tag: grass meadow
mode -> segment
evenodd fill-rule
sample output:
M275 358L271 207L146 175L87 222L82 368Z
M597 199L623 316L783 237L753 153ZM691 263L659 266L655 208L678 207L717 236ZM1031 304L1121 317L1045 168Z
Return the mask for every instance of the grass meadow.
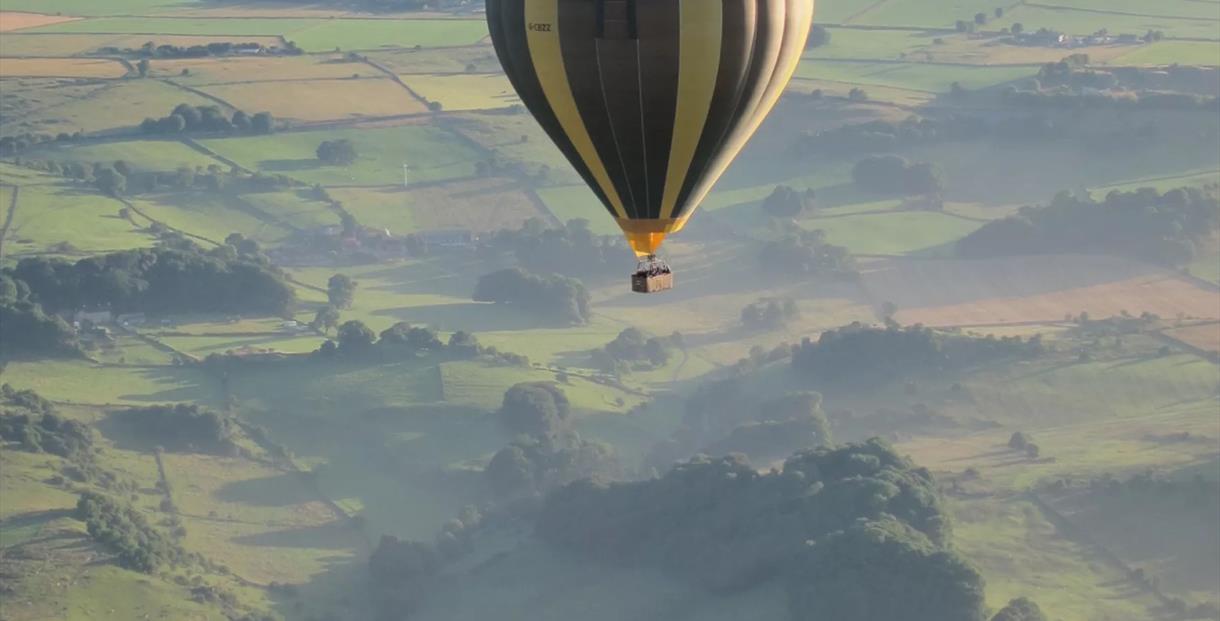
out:
M306 183L342 186L401 184L403 177L403 164L410 164L413 182L439 181L472 176L479 154L474 148L444 129L425 126L406 125L379 129L349 129L321 132L288 132L265 136L210 139L199 141L210 149L249 168L266 173L284 174ZM327 166L318 161L315 152L321 141L345 138L353 142L360 157L352 166Z

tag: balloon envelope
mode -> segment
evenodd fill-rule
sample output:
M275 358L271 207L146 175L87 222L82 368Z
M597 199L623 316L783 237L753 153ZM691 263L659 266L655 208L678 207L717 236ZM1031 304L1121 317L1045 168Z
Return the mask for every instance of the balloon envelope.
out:
M653 255L667 234L680 230L778 100L800 61L813 15L813 0L487 0L487 19L498 58L524 104L617 221L637 255Z

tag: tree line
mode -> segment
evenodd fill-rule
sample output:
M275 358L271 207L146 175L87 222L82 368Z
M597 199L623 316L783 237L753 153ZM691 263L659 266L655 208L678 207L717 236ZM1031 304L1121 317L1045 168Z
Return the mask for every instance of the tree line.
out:
M178 105L166 116L159 119L145 118L140 125L140 131L147 134L173 134L206 132L213 133L269 134L275 130L275 120L271 113L264 111L249 115L245 111L237 110L230 116L226 116L218 106L211 105L195 106L183 103Z
M939 196L944 190L943 175L935 165L924 162L913 163L898 155L878 155L865 157L853 167L852 176L854 183L861 188L876 193L907 196L912 195Z
M61 318L45 311L41 304L30 298L30 287L24 282L0 270L0 358L30 357L73 357L81 355L78 338L74 330Z
M193 404L180 403L131 408L110 413L110 421L123 429L125 435L147 445L149 449L156 447L173 452L186 452L235 456L241 451L237 441L240 435L238 425L227 415Z
M588 219L573 219L558 227L549 227L538 218L530 218L517 229L501 230L480 239L479 253L490 260L501 254L511 254L524 269L540 273L553 272L566 276L588 278L620 273L624 266L634 261L634 255L618 237L596 235L589 228Z
M98 49L98 53L112 56L117 55L130 56L147 59L169 59L219 57L245 53L285 55L299 55L304 52L293 41L288 41L284 47L270 48L256 42L239 42L217 41L197 45L181 46L169 44L157 44L151 40L136 48L122 48L107 46Z
M120 566L144 573L152 573L162 566L175 564L185 559L187 555L176 542L149 523L142 513L128 504L113 497L89 490L81 495L76 506L74 517L84 522L91 538L113 551Z
M229 245L206 252L189 243L173 247L166 246L122 251L81 259L73 263L59 258L32 257L20 260L16 266L0 272L20 290L23 284L29 293L27 299L51 313L74 311L80 309L107 309L116 312L178 313L199 312L249 313L279 315L286 313L295 299L295 292L281 271L261 256L241 255Z
M83 138L83 132L79 131L74 133L61 132L55 135L40 133L26 133L15 135L8 135L0 137L0 157L5 157L17 155L32 147L46 143L64 143L77 141Z
M792 274L809 276L816 275L849 276L856 274L855 260L847 248L831 244L826 241L824 232L820 230L809 231L797 229L790 230L777 239L765 242L759 251L758 260L764 268Z
M380 358L386 360L396 360L433 355L446 355L456 359L468 359L484 355L509 364L524 365L529 363L527 358L507 352L501 352L495 348L482 346L475 335L462 331L453 332L446 341L442 341L436 331L425 326L414 326L406 322L398 322L378 334L360 320L350 320L338 325L335 338L325 341L314 354L324 357Z
M1050 253L1097 253L1133 257L1168 265L1180 265L1191 262L1196 254L1196 246L1220 228L1220 192L1215 188L1182 187L1161 193L1152 188L1141 188L1130 192L1112 191L1099 201L1067 192L1058 193L1047 205L1024 207L1015 215L992 221L957 242L957 254L971 258Z
M172 170L144 170L124 160L109 162L93 162L74 160L46 160L19 158L16 163L27 168L91 184L100 192L109 196L116 197L171 190L193 190L249 192L274 191L300 186L300 182L285 175L256 172L249 174L233 169L226 170L217 164L196 167L180 166Z
M93 449L93 436L89 427L77 421L58 416L52 404L32 390L16 390L7 383L0 386L0 439L16 444L21 450L34 453L48 453L71 460L90 460Z
M510 268L483 275L478 281L472 297L475 302L491 302L513 306L544 317L570 324L586 324L591 318L590 295L582 283L578 280L557 274L541 275L533 274L519 268Z
M801 315L800 308L793 298L764 298L743 308L741 312L741 323L746 329L762 331L782 329L791 322L799 319Z
M622 375L634 369L654 369L665 365L671 357L671 349L680 344L681 336L677 335L669 337L650 337L638 328L630 327L620 332L616 338L603 347L592 351L591 362L595 368Z
M758 461L784 457L798 451L832 444L832 434L829 421L822 408L822 396L817 392L800 391L777 395L750 389L746 376L735 375L703 383L685 400L683 418L671 437L656 444L646 458L647 465L663 470L676 461L696 453L704 453L716 456L739 453Z
M922 326L901 327L893 323L883 328L854 323L845 327L823 332L816 341L806 338L792 349L792 367L802 376L811 380L816 384L855 387L875 386L901 378L959 369L999 359L1040 356L1045 350L1040 337L980 337L936 331Z

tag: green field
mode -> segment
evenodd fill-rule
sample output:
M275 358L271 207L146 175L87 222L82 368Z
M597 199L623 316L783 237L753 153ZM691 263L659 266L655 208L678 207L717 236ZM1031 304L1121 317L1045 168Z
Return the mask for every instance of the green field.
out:
M1120 573L1105 566L1092 550L1060 533L1031 502L1017 501L962 501L951 504L955 520L955 542L977 564L987 580L989 604L998 609L1014 597L1030 596L1046 611L1053 611L1054 618L1064 621L1089 621L1102 618L1125 619L1149 618L1156 601L1149 597L1139 597L1132 594Z
M235 232L264 243L276 243L292 233L289 229L260 219L254 214L241 210L241 206L226 197L199 192L193 193L163 195L132 201L139 212L154 220L181 231L204 238L219 245L230 234Z
M85 404L117 404L140 405L175 402L194 402L202 404L215 404L220 398L214 382L199 369L170 367L132 368L101 366L82 361L40 361L11 363L0 373L0 381L35 390L49 400Z
M903 212L877 215L870 214L828 218L814 218L801 221L801 226L809 230L819 229L825 231L827 241L833 244L845 246L857 254L875 254L896 255L918 253L946 245L972 232L979 227L980 223L934 212Z
M886 0L870 5L860 6L861 11L849 22L854 25L887 26L905 26L929 28L952 28L957 20L972 20L976 12L983 11L990 14L993 7L968 0L894 0Z
M982 89L1037 75L1038 67L1033 65L996 67L943 65L927 63L824 60L807 60L801 62L796 77L846 83L865 87L873 85L933 93L948 92L955 81L968 89Z
M859 59L898 60L907 54L931 45L936 37L928 33L908 30L864 30L833 28L827 28L831 36L830 43L807 51L804 57L808 59Z
M1147 0L1052 0L1043 4L1061 7L1106 12L1143 14L1170 17L1186 17L1214 21L1220 21L1215 8L1211 6L1216 2L1187 0L1162 0L1154 3Z
M622 233L613 216L587 186L564 186L537 189L538 196L546 205L549 211L562 223L574 219L586 219L589 223L589 227L595 234L618 236Z
M474 148L444 129L422 126L399 126L379 129L349 129L321 132L293 132L262 136L200 140L208 148L248 168L271 174L284 174L306 183L329 185L381 185L402 184L404 164L411 165L412 182L437 181L471 176L480 155ZM320 142L340 138L350 139L361 157L351 166L325 166L316 159L316 150Z
M87 133L118 129L134 130L145 118L160 118L169 114L176 105L183 103L197 106L216 105L216 102L160 81L150 80L117 81L85 98L70 98L59 100L50 105L32 110L29 114L5 123L5 134L32 131L55 133L83 131ZM48 89L57 89L59 85L50 85Z
M160 337L161 341L178 351L202 358L214 353L224 353L232 351L255 350L269 350L277 352L293 354L303 354L317 350L324 338L320 336L304 336L296 337L289 335L272 334L265 336L172 336Z
M138 170L170 171L182 167L195 168L222 165L219 161L199 152L176 140L137 140L121 142L110 142L94 144L55 146L30 152L32 158L108 164L123 160Z
M45 252L64 242L70 245L61 249L69 252L96 253L151 245L153 238L120 216L118 212L125 207L121 202L78 188L65 184L50 186L25 186L20 191L16 211L5 241L6 254L15 255Z
M154 14L175 9L199 7L200 3L189 0L122 0L100 4L86 0L8 0L5 5L5 10L87 16Z
M328 279L335 273L346 274L358 282L354 306L342 313L343 319L359 319L378 332L401 320L430 325L445 331L445 323L455 324L451 328L478 332L478 327L462 320L482 310L484 305L472 303L470 299L477 275L455 271L461 267L423 261L410 261L391 265L373 265L336 268L332 267L296 268L289 270L296 280L325 290ZM324 303L326 294L300 289L299 293L306 301ZM482 317L494 319L489 312Z
M387 187L383 188L336 188L329 190L330 196L341 203L344 209L363 225L388 230L397 235L405 234L415 230L411 211L412 196L400 187Z
M1167 36L1196 38L1220 41L1214 9L1207 9L1209 2L1198 3L1198 11L1212 11L1212 20L1194 18L1145 16L1116 13L1094 12L1024 5L1016 7L1006 13L1003 19L991 22L990 28L1010 27L1014 23L1022 23L1029 30L1046 27L1077 35L1087 35L1105 27L1112 34L1126 33L1141 35L1149 30L1163 31ZM1156 13L1155 8L1151 11L1145 9L1142 13ZM1190 3L1174 2L1179 7Z
M338 226L340 222L339 215L326 203L314 198L304 191L292 192L274 192L252 193L240 196L240 200L252 206L259 211L293 227L307 230L330 226Z
M417 45L431 47L472 45L487 35L486 23L481 20L434 20L356 19L333 20L294 18L276 19L242 18L101 17L101 18L61 23L34 29L35 32L194 35L278 35L294 42L310 53L334 50L370 50L385 47L413 47Z

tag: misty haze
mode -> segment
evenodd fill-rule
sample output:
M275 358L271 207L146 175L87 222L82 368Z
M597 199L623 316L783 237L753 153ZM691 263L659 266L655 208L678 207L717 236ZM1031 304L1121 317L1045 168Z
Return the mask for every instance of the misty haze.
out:
M3 0L0 4L0 621L1220 621L1220 0L735 0Z

